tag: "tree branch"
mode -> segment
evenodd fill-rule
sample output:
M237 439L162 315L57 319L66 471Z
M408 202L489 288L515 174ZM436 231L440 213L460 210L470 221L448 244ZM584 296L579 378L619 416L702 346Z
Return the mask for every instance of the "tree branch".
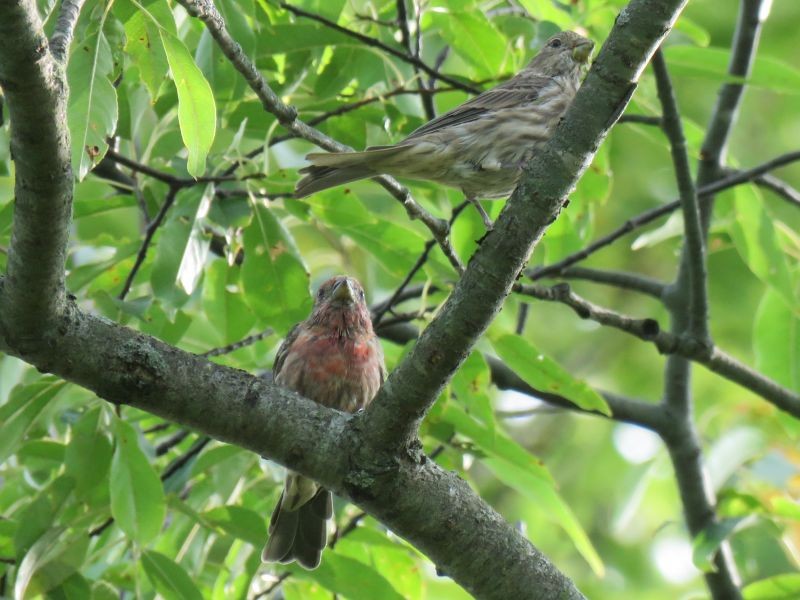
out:
M118 297L119 300L124 300L130 290L134 279L145 259L150 245L156 232L162 223L167 213L173 204L180 188L175 186L170 186L169 190L161 207L155 218L147 225L144 237L133 266L128 274Z
M397 20L400 29L402 42L408 56L419 60L419 48L416 52L412 47L412 42L408 25L408 17L406 4L406 0L396 0L397 12ZM436 114L432 96L420 74L420 67L414 64L414 73L418 80L417 85L426 118L429 121L435 118Z
M572 308L578 316L626 332L644 341L653 343L661 354L676 355L701 363L710 370L748 389L779 408L800 419L800 394L783 387L733 358L715 346L709 346L688 335L672 333L662 330L655 319L639 319L622 314L594 304L572 292L568 284L563 283L550 287L535 285L518 284L514 289L518 292L541 300L560 302Z
M692 536L698 536L700 532L716 523L714 495L704 476L701 451L692 418L691 366L685 357L669 356L666 363L664 405L675 417L661 433L668 447L674 467L688 527ZM744 86L739 82L722 84L702 146L696 185L700 188L723 177L727 143L736 117ZM748 76L754 57L762 21L766 15L763 9L771 4L770 0L741 0L729 71L730 75L743 80ZM696 268L692 263L697 257L687 242L682 249L680 265L675 283L664 296L672 318L672 332L679 336L686 334L695 325L691 311L694 281L690 270ZM713 558L715 571L704 574L709 591L715 600L741 599L740 580L735 563L732 558L729 545L725 540ZM702 236L706 237L713 208L713 196L709 196L700 208ZM779 395L775 397L784 403L800 405L800 398L787 390L789 396ZM730 366L718 356L715 364L717 368ZM747 372L746 366L734 371L740 378ZM713 347L711 352L701 352L710 360L717 352ZM755 383L748 376L747 383ZM744 378L739 382L746 385Z
M48 51L48 44L35 2L29 1L0 3L0 80L10 117L10 145L15 164L15 203L13 235L8 252L6 291L0 309L7 335L23 348L28 340L35 340L50 329L53 318L65 303L64 270L72 194L72 178L69 135L65 128L67 88L64 70Z
M770 190L794 206L800 208L800 192L789 184L777 177L770 174L765 174L756 178L754 182L760 186Z
M595 269L582 267L569 267L557 273L559 278L568 279L577 279L590 281L642 293L651 296L660 300L666 286L662 281L637 274L625 272Z
M609 419L608 415L579 407L564 397L548 391L536 389L528 384L513 370L500 359L487 353L483 356L490 368L492 383L502 390L512 390L550 404L573 411ZM659 406L608 392L601 392L612 412L611 419L632 423L651 430L657 430L664 413ZM418 338L419 332L415 326L408 324L381 327L377 332L381 337L401 345Z
M680 114L663 54L659 49L654 56L652 64L654 70L658 93L663 112L663 129L669 140L674 169L679 190L684 224L684 243L683 264L681 270L685 274L686 278L683 284L687 290L687 310L689 319L687 330L697 341L712 344L708 328L708 313L706 256L704 237L697 197L691 171Z
M437 315L422 334L415 348L390 375L373 402L363 415L365 433L377 447L393 448L413 443L418 425L446 382L465 359L479 337L496 315L529 257L533 247L556 216L564 201L610 128L624 109L635 87L641 69L664 36L684 4L683 0L673 0L656 4L642 0L633 0L623 11L569 110L552 137L536 154L497 221L494 230L487 235L470 261L468 268Z
M241 47L229 34L222 17L211 0L177 0L189 14L203 21L211 35L230 62L242 75L261 101L265 109L276 116L280 124L292 133L329 151L349 151L353 149L336 141L298 119L296 109L282 102L261 75L258 70L245 54ZM392 178L387 176L374 177L392 196L402 203L411 219L419 219L431 232L455 270L459 273L463 272L463 266L449 241L449 228L444 220L436 218L419 205L405 188Z
M278 2L279 6L295 15L316 21L331 29L357 40L365 45L376 48L409 64L431 76L447 83L461 90L474 94L480 93L479 89L456 78L444 74L430 67L417 57L405 53L376 39L346 28L320 15L309 12L284 2Z
M642 213L630 219L610 233L596 240L583 249L572 254L553 264L529 269L525 274L533 281L546 277L557 275L568 267L584 260L599 250L611 244L625 235L655 220L672 212L680 207L680 199L668 203ZM760 176L770 171L800 160L800 151L794 151L779 156L753 168L735 173L698 188L697 193L701 205L707 204L710 200L712 194L746 183L754 181Z
M49 43L50 49L54 59L60 63L65 63L78 19L85 0L62 0L59 16L54 31L50 38Z
M87 388L115 404L128 404L223 441L248 449L312 478L344 498L349 499L427 554L437 567L478 598L496 599L525 596L545 600L555 597L577 599L584 597L546 558L454 474L442 469L419 452L397 455L369 451L365 445L361 419L325 407L241 370L220 366L112 322L83 313L70 302L51 343L37 355L35 365ZM483 576L486 565L507 575L500 580ZM1 334L0 351L20 355ZM471 521L468 529L451 526L465 517ZM0 277L0 297L4 296L4 280Z

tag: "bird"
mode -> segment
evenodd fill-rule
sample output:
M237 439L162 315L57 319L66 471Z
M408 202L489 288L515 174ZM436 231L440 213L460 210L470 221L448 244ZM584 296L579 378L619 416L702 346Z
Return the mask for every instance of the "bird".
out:
M364 409L370 403L385 379L386 373L382 348L373 328L363 288L355 278L344 276L336 276L325 281L318 289L310 316L292 328L277 352L273 368L274 382L325 406L348 412ZM327 538L327 523L333 514L331 493L312 480L291 471L287 475L282 493L270 519L267 541L262 553L263 562L297 563L308 570L319 566Z
M477 199L507 198L516 186L524 165L550 136L574 98L594 46L592 41L574 32L562 31L549 38L540 51L523 70L509 80L486 91L420 127L395 145L370 147L362 152L310 153L305 158L312 164L300 170L304 176L296 184L295 197L302 198L323 190L350 182L384 174L402 178L429 180L462 190L467 200L475 206L489 231L493 225Z

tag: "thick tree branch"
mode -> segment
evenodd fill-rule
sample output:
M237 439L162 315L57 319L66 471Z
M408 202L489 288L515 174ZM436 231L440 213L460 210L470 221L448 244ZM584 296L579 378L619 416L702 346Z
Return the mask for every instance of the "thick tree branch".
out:
M684 256L688 305L687 309L689 320L687 330L696 340L710 344L711 340L708 327L708 309L706 255L704 237L697 197L688 156L687 147L679 110L670 79L665 59L660 49L654 56L652 64L654 70L658 93L663 112L663 129L669 140L674 169L679 191L684 224L685 240L685 251Z
M642 0L633 0L623 11L567 114L551 138L526 168L525 173L497 221L494 230L487 235L471 260L467 270L436 317L423 333L414 349L389 377L376 398L364 414L365 434L374 435L374 444L390 447L412 443L419 423L438 395L442 387L467 356L475 343L495 316L548 224L552 222L581 173L586 168L600 143L627 104L642 68L668 31L684 4L683 0L674 0L655 4Z
M101 397L118 404L128 404L270 458L316 480L339 495L354 502L426 553L442 572L450 576L478 598L503 599L515 597L580 599L580 593L544 556L454 474L440 468L418 451L397 456L366 448L361 419L322 406L243 371L220 366L109 321L83 313L71 303L57 326L57 333L32 360L36 366L90 389ZM0 351L19 355L1 334ZM496 579L483 576L487 566L504 576ZM471 527L452 526L467 518ZM0 298L4 295L3 281L0 277Z
M78 20L79 15L85 0L62 0L59 17L49 43L52 55L57 62L64 63L68 55L69 48L74 34L74 30Z
M49 52L36 4L33 0L0 3L0 82L9 112L11 153L15 162L15 206L13 234L8 254L5 300L0 300L0 313L9 337L23 347L49 329L65 300L64 271L69 220L71 216L72 178L69 137L65 126L67 85L64 71Z

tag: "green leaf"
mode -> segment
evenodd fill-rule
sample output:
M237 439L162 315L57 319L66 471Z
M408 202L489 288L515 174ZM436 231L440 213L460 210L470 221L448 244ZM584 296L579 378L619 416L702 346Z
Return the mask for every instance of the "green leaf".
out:
M202 195L194 188L180 194L171 210L171 214L159 235L151 276L151 282L154 292L159 296L180 303L184 298L186 286L192 289L202 273L202 255L209 248L206 241L204 250L199 247L198 230L207 212L210 200L207 188ZM176 289L175 282L180 282L184 291Z
M754 514L746 516L724 519L703 530L693 541L693 562L697 568L706 573L715 572L715 567L713 563L713 558L722 543L734 533L755 524L758 520Z
M82 180L91 169L104 157L108 147L107 138L113 134L116 128L118 111L116 91L109 78L113 68L111 49L101 30L75 46L71 54L67 71L68 82L70 90L67 115L71 138L72 164L78 179Z
M113 517L128 537L144 544L156 537L162 526L165 514L165 499L162 484L158 475L138 445L138 437L135 429L124 421L117 419L114 424L116 444L111 467L110 483L111 511Z
M416 231L407 227L379 217L371 213L359 199L350 194L343 198L340 194L330 193L307 198L307 203L312 207L313 213L335 231L350 238L372 257L392 275L402 277L413 266L423 249L425 241Z
M504 483L517 491L531 502L543 514L563 528L572 541L578 551L596 575L601 578L605 572L603 561L577 518L569 506L557 492L553 485L549 484L541 478L502 459L489 457L481 461Z
M495 339L492 343L500 358L505 362L527 383L537 389L554 393L563 396L582 408L597 411L609 416L611 412L604 399L583 381L576 379L567 371L551 359L540 352L526 340L518 336L508 334Z
M194 177L200 177L205 171L205 161L215 136L216 126L216 106L211 88L189 52L181 41L163 28L159 31L178 96L178 115L182 138L188 151L187 171Z
M491 375L488 365L483 357L482 353L474 351L461 366L453 378L451 384L459 402L469 412L493 430L496 426L493 408L487 391L491 380Z
M479 422L464 411L460 406L449 403L442 412L441 419L453 425L458 434L466 436L475 442L480 450L487 455L481 460L502 481L532 501L532 505L564 529L570 537L578 550L596 574L601 575L604 570L603 563L585 532L569 507L556 491L553 478L540 460L532 455L500 430L494 430Z
M20 384L13 389L8 402L0 407L0 463L4 462L7 457L13 454L41 411L67 384L51 376L46 376L33 383L26 385Z
M332 552L328 552L323 555L323 561L317 569L307 572L302 572L298 567L297 571L313 579L332 592L343 595L351 600L374 600L379 598L383 600L399 600L403 598L387 580L379 573L366 564L348 557Z
M26 554L19 567L14 588L14 597L21 600L38 596L63 583L79 569L83 563L88 547L89 539L84 532L68 534L62 526L50 530L37 541Z
M782 296L785 301L791 305L795 304L795 296L787 259L779 243L773 220L766 207L760 194L753 185L736 186L733 192L733 207L720 207L724 209L732 210L734 218L728 228L729 233L740 256L747 266L756 276Z
M101 408L97 407L86 412L72 427L72 437L66 451L65 458L66 472L76 480L76 491L80 494L84 494L105 480L111 462L113 450L107 435L101 422Z
M714 47L672 46L665 49L665 56L672 72L677 75L725 81L737 81L728 75L729 50ZM748 85L787 93L800 94L800 71L781 60L766 56L756 56L751 76L747 81Z
M743 590L743 594L744 600L796 600L800 595L800 573L789 573L774 576L754 582L746 586Z
M142 567L153 585L159 593L168 600L202 600L203 596L187 572L178 564L166 556L158 552L147 550L142 553L141 560Z
M291 234L264 204L257 202L254 206L252 223L244 230L244 242L246 258L242 267L242 282L246 301L253 310L279 332L284 333L296 323L306 318L311 308L308 271L298 252Z
M244 301L240 281L241 268L234 266L230 266L223 260L219 259L212 262L206 271L203 289L203 305L205 314L210 322L222 335L225 344L241 339L247 335L255 324L255 315L248 308Z
M164 76L169 67L165 50L159 33L160 28L153 15L163 5L162 11L166 10L171 20L172 15L166 2L159 1L148 5L147 12L136 10L124 24L126 41L124 50L128 53L139 70L139 76L145 84L154 103L159 98L161 91L166 80Z
M498 32L490 21L475 12L459 11L446 12L440 10L427 13L435 26L439 28L440 33L447 43L451 45L455 51L471 65L475 67L479 75L487 77L494 77L500 72L502 63L506 56L508 46L504 37Z
M793 308L786 303L785 298L772 289L767 288L757 310L753 329L753 343L757 370L790 389L800 389L800 309L796 304Z
M212 509L203 514L204 518L221 528L233 536L243 540L258 548L264 545L267 538L267 529L264 517L252 510L239 506L223 506Z
M524 7L528 13L532 17L537 21L549 21L558 25L563 29L569 29L574 27L574 21L566 10L549 1L535 0L520 0L520 5Z

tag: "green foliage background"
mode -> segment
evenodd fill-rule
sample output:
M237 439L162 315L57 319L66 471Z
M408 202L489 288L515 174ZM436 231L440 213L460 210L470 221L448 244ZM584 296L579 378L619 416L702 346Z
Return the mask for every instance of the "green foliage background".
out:
M268 370L283 334L310 311L312 289L332 274L346 272L362 280L372 303L388 297L416 262L430 234L378 185L365 181L298 201L288 198L310 144L292 139L251 154L285 132L236 73L200 23L171 2L87 2L78 27L68 70L76 191L67 285L83 307L199 354L269 329L264 339L212 360L254 372ZM266 589L284 572L284 598L464 598L467 594L436 572L423 556L370 518L338 541L316 572L260 564L268 515L280 491L282 469L240 449L205 440L130 407L117 410L82 389L37 372L16 359L0 356L0 595L116 599L120 590L146 598L246 598ZM506 518L523 526L532 540L593 599L703 597L700 570L669 581L662 561L680 565L690 551L671 467L663 446L630 425L546 408L520 419L507 412L542 405L492 388L483 352L498 355L529 381L556 389L585 406L603 406L597 388L657 401L662 393L662 357L643 341L579 320L560 304L532 303L524 335L513 335L522 298L511 296L485 339L459 372L423 425L423 442L444 467L457 470ZM417 87L412 66L309 19L297 18L271 1L218 1L231 33L281 97L307 122L336 109L376 99L318 123L321 131L355 148L395 142L426 121L418 95L392 92ZM699 368L694 383L699 431L725 524L746 583L784 574L789 595L768 596L763 583L748 588L747 598L800 596L797 568L800 533L798 423L749 393ZM712 335L720 346L793 390L800 388L800 210L752 184L719 195L712 231L709 260ZM601 45L625 1L430 0L420 20L424 61L431 65L445 46L451 48L440 70L471 86L519 71L554 30L581 29ZM555 262L644 210L677 197L666 138L652 125L619 124L533 257L532 265ZM747 168L794 149L800 136L800 73L796 50L800 4L775 0L731 145L731 164ZM665 49L694 159L726 66L738 2L694 0L681 18ZM674 217L650 226L592 257L587 265L632 271L667 280L674 276L682 228ZM169 196L171 185L145 173L135 175L135 190L125 190L90 172L106 153L112 134L119 154L182 181L126 298L119 298L144 238L143 206L151 219ZM396 0L293 0L295 5L402 50L398 27L379 24L396 18ZM403 304L399 312L419 311L421 327L457 275L436 246L413 283L434 283L440 290ZM575 281L575 289L592 300L629 314L667 321L661 304L632 292ZM0 250L8 245L13 207L13 170L6 127L0 129ZM446 219L462 197L432 184L405 182L426 209ZM464 262L474 250L483 225L470 208L455 221L451 241ZM659 109L651 74L646 70L628 113L657 115ZM439 115L470 97L453 89L433 96ZM702 569L716 539L695 542L695 564ZM341 502L336 505L337 525L344 528L359 511ZM241 162L232 181L207 183L186 178L221 175ZM385 341L388 367L395 365L405 349ZM800 187L800 169L795 164L777 174ZM39 0L42 13L54 25L53 2ZM486 204L495 217L503 203Z

